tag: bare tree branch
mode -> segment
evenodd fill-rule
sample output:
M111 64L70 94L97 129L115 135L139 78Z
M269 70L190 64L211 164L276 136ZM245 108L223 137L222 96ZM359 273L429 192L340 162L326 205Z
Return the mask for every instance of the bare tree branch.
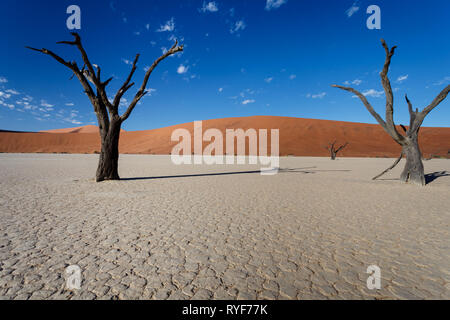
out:
M109 78L101 84L104 86L105 88L110 82L111 81L112 81L114 77L111 77Z
M393 112L394 114L393 105L394 101L393 96L391 85L388 77L388 73L391 61L391 59L395 52L396 46L392 47L390 50L385 41L381 39L382 46L384 47L386 53L386 57L384 66L382 72L380 73L381 81L383 87L385 92L386 100L386 122L389 133L394 140L400 144L404 141L404 137L397 132L395 125L393 118Z
M402 152L399 157L394 163L393 165L388 168L378 175L372 178L372 180L376 180L377 179L388 172L389 171L393 169L401 160L403 156L403 152Z
M337 153L346 147L349 143L347 141L345 144L341 146L337 149L336 150L335 152Z
M134 85L134 82L130 84L130 82L136 69L136 66L140 55L138 54L137 54L132 65L132 68L126 80L116 94L114 98L113 105L116 109L118 109L120 101L120 100L125 92Z
M400 126L405 133L407 133L408 130L407 129L403 124L400 124Z
M101 80L96 77L94 69L88 57L86 52L83 47L81 42L81 38L78 33L74 32L70 33L75 37L75 41L60 41L56 43L58 44L62 44L75 45L81 53L83 61L87 67L96 86L100 86L100 81Z
M387 131L387 126L385 122L381 117L373 108L364 95L358 91L350 87L346 87L338 85L332 85L332 87L338 88L352 93L359 97L361 101L362 101L366 108L371 114L386 131Z
M414 126L414 123L416 119L417 114L418 110L414 111L411 103L406 94L405 95L405 99L408 105L408 109L410 116L410 127L409 125L410 130L413 130ZM406 130L405 131L406 133Z
M325 149L329 151L334 149L334 146L336 142L336 139L333 143L329 143L328 146L325 147Z
M383 69L380 74L383 87L385 92L386 98L386 120L383 120L380 115L376 112L370 104L365 96L358 91L350 87L346 87L337 85L331 85L334 87L351 92L358 96L365 106L366 108L384 129L398 144L402 145L405 143L405 139L396 129L395 124L393 118L393 95L391 86L387 75L391 61L391 59L394 54L396 47L392 47L390 50L383 39L381 41L386 53L386 57Z
M408 98L407 94L405 94L405 98L408 105L408 108L410 115L413 115L414 113L412 105L409 99Z
M97 74L94 69L94 65L90 61L86 52L82 44L81 38L77 32L70 33L75 37L75 41L60 41L56 44L62 44L73 45L77 47L81 54L84 65L88 68L84 72L84 74L89 81L91 81L97 88L97 92L99 97L103 100L103 104L107 107L111 115L117 114L108 99L105 88L107 83L110 81L102 83L100 76L101 71L99 66L96 65Z
M147 71L144 78L143 83L130 104L127 109L121 117L121 120L124 121L128 118L131 113L136 105L142 98L144 96L149 92L145 90L150 76L153 71L160 62L166 58L178 52L183 51L183 45L178 46L178 42L175 41L174 45L165 53L156 60L153 63Z
M450 91L450 85L447 86L447 87L442 90L439 94L432 102L432 103L425 108L424 109L421 113L425 116L422 117L424 117L427 115L445 99Z
M79 80L83 87L85 92L94 106L97 105L96 97L83 72L84 66L82 70L79 70L77 64L74 62L70 62L66 61L62 58L56 54L49 50L44 48L42 49L38 49L31 47L25 47L27 48L50 56L60 63L69 68Z
M419 129L423 122L426 116L436 107L446 98L450 91L450 85L449 85L445 88L444 88L432 102L431 104L424 108L421 112L417 112L416 119L417 117L417 119L414 124L414 129Z

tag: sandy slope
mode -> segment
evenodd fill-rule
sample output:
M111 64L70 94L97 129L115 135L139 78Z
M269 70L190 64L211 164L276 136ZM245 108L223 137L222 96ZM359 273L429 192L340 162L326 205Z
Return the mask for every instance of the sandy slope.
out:
M0 298L65 299L73 296L65 289L64 269L74 263L82 267L83 287L72 298L91 299L131 298L174 299L339 299L360 298L365 299L450 298L450 197L450 160L425 160L426 173L441 172L427 187L406 186L397 181L401 165L380 181L372 182L370 178L391 163L393 159L360 159L348 158L331 161L325 158L281 158L281 173L274 176L263 176L256 172L260 167L245 165L223 166L174 166L168 156L122 155L120 159L120 174L124 180L97 184L93 181L98 155L2 154L0 160ZM381 290L370 291L366 286L366 268L373 263L381 268Z
M259 117L232 118L209 120L203 122L203 129L218 128L223 132L227 129L237 128L274 129L280 129L280 155L315 156L326 156L327 152L323 147L336 139L340 143L348 142L351 144L339 155L346 157L397 157L400 151L399 146L377 125L333 121L267 116L257 116ZM0 152L94 153L100 150L98 133L88 133L96 128L90 127L87 128L64 129L63 132L73 131L77 133L20 133L0 132ZM152 130L121 133L120 148L120 153L145 154L169 154L176 143L170 141L171 133L178 128L186 128L192 132L193 124L190 123ZM421 128L420 141L425 156L435 155L447 156L450 149L450 128Z
M70 128L65 128L61 129L47 130L40 131L40 132L49 133L60 133L58 134L65 133L91 133L98 134L99 130L98 126L92 125L87 125L85 126L76 127ZM120 131L125 132L123 129Z

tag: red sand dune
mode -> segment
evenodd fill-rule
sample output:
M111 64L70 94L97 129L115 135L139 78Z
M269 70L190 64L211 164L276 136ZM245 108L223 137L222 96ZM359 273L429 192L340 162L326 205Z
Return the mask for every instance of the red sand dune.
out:
M335 140L339 143L350 143L339 155L345 157L397 157L400 152L400 148L383 130L379 125L336 121L267 116L255 116L253 117L217 119L203 121L203 131L209 128L217 128L224 133L226 129L241 128L245 130L250 128L259 129L280 129L280 155L309 156L329 156L324 147ZM97 126L87 126L78 128L55 130L48 132L30 133L0 132L0 152L21 153L97 153L100 149L100 140ZM120 140L120 152L134 154L170 154L172 149L178 142L171 142L171 133L178 128L186 128L193 134L193 122L164 128L142 131L122 132ZM450 157L450 128L429 128L423 127L420 132L420 143L425 157L435 156ZM204 141L204 146L209 144Z
M87 126L83 126L71 128L56 129L52 130L41 131L39 132L50 133L97 133L100 131L99 130L98 126L92 125L85 125ZM121 132L125 132L126 131L122 129Z

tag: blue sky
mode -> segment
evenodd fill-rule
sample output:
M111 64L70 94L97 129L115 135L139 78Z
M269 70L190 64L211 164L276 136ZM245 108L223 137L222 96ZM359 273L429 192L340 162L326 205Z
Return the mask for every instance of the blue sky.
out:
M92 107L76 79L70 80L70 71L47 56L25 49L25 45L53 50L66 59L80 61L79 53L73 47L55 44L56 41L72 39L66 26L66 8L74 3L81 8L81 36L91 61L101 66L104 77L115 76L107 91L112 97L130 70L129 62L138 53L142 54L134 80L139 87L144 77L144 69L172 45L175 37L185 45L185 51L162 62L151 76L148 87L153 89L151 95L146 96L123 126L124 130L144 130L197 120L258 115L270 115L376 123L360 101L348 93L329 87L334 83L340 84L349 83L365 94L380 113L384 114L384 96L378 74L384 62L384 52L379 39L384 38L390 46L398 45L389 75L395 92L396 123L408 123L407 107L403 95L407 93L415 107L424 108L450 81L450 44L448 40L450 4L448 0L413 1L409 0L384 1L346 0L332 1L278 0L154 1L126 0L105 1L45 0L37 1L1 0L0 5L0 33L4 46L0 53L0 129L32 131L97 124ZM424 126L450 126L450 98L428 115ZM373 3L381 7L381 30L368 30L366 8ZM130 102L135 91L124 97Z

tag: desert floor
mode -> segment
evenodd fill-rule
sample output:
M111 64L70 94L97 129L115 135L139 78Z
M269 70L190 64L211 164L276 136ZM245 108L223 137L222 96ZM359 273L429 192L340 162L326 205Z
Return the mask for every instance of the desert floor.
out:
M281 173L271 176L261 176L256 165L172 165L169 156L147 156L121 155L119 170L123 181L95 183L94 178L98 155L0 154L0 298L7 299L254 299L368 299L450 298L450 160L424 161L426 173L435 173L426 187L404 185L397 180L403 163L379 181L370 181L372 177L393 163L394 159L364 159L348 158L332 161L326 158L281 158ZM72 292L65 289L65 267L76 264L81 267L83 279L80 290ZM369 290L366 285L368 265L378 265L381 270L381 290Z

